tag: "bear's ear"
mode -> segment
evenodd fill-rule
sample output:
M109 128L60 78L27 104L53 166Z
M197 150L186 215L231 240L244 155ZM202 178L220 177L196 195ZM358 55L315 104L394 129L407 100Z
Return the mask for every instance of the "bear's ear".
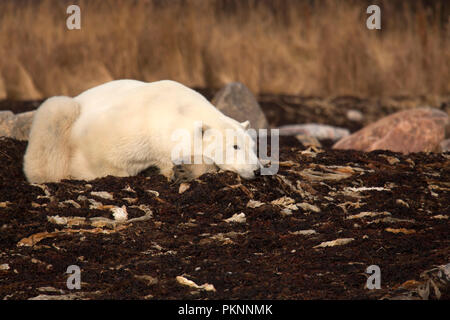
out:
M241 125L245 130L249 128L250 124L249 120L247 120L243 122L242 121Z

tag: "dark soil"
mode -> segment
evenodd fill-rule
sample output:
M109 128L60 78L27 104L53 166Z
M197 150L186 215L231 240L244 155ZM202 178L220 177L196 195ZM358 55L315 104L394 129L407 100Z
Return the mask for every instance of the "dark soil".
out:
M420 282L422 272L450 262L450 237L448 216L450 212L450 154L423 153L403 155L385 151L365 152L326 150L307 150L293 139L281 139L280 169L277 175L260 177L247 181L230 172L207 174L189 184L189 189L180 194L178 185L168 183L162 175L150 171L126 178L108 177L91 181L66 181L38 186L27 183L22 171L22 159L27 143L0 137L0 299L25 299L45 295L71 299L377 299L394 296L400 287ZM312 121L333 124L355 129L342 112L333 119L324 114L327 108L290 110L282 99L271 100L267 97L261 103L273 125ZM110 208L126 206L129 219L145 216L150 208L152 216L147 221L101 226L92 224L91 218L100 217L114 219ZM377 264L381 270L381 290L366 289L366 267ZM72 264L81 267L81 290L68 290L66 269ZM176 276L182 276L200 285L207 283L214 285L215 291L208 291L179 284ZM82 225L58 224L48 217L86 217ZM343 238L354 239L348 243L330 247L315 247L324 242ZM284 205L270 202L288 196L298 209ZM224 220L243 212L247 221L242 223L228 222ZM52 237L34 238L34 242L27 242L28 236L51 233ZM108 200L90 192L107 191L113 198ZM450 299L449 286L441 288L442 299ZM29 107L17 103L13 112L25 111ZM250 200L262 202L261 206L254 208L248 206ZM302 230L315 230L310 234L295 233ZM362 217L354 217L363 212L372 213Z

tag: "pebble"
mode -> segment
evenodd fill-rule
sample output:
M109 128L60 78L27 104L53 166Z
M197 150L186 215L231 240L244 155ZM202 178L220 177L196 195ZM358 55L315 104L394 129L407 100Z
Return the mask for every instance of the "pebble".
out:
M253 200L249 200L249 201L246 206L250 208L257 208L263 206L265 203L259 201Z
M150 286L154 285L158 283L158 279L154 277L147 275L135 275L134 277L139 280L141 280L147 284L149 286Z
M334 247L332 246L335 246L344 245L349 243L355 239L353 238L341 238L335 240L323 242L318 245L317 245L312 248Z
M91 194L93 196L95 196L110 200L112 200L114 199L113 194L108 192L102 191L92 191Z
M126 206L121 206L123 207L115 207L110 209L112 212L113 216L116 221L122 222L127 220L128 218L128 214L126 208Z
M6 264L0 264L0 270L9 270L10 268L9 264L5 263Z
M347 111L346 116L348 120L356 122L361 122L364 118L363 113L357 110L351 109Z
M320 208L314 205L304 202L302 203L298 203L297 206L298 206L304 210L306 211L310 211L318 213L321 212Z
M237 223L244 223L246 222L246 218L245 214L241 212L240 214L235 214L231 217L230 218L223 220L228 223L234 222Z
M188 183L184 183L184 182L180 184L178 193L181 194L188 190L190 188L190 184Z
M289 232L290 234L295 235L309 235L316 234L316 231L312 229L308 229L310 230L301 230L293 232Z

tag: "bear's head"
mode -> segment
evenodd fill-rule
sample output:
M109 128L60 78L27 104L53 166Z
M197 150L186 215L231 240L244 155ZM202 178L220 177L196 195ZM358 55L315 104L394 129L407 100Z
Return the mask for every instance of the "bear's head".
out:
M221 126L210 127L207 125L202 125L202 133L203 149L202 153L204 162L211 161L223 170L229 170L235 172L245 179L251 179L260 174L261 164L257 156L256 143L256 131L249 129L250 121L240 123L229 117Z

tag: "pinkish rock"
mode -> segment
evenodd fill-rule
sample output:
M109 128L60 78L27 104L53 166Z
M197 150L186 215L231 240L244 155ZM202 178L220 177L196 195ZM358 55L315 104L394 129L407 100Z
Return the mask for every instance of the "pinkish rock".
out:
M429 108L419 108L409 110L401 111L381 119L356 132L351 135L340 140L333 146L333 149L349 149L365 151L367 152L375 150L388 150L405 154L413 152L426 152L437 151L439 148L439 143L445 138L445 127L448 122L448 115L444 112L437 109Z

